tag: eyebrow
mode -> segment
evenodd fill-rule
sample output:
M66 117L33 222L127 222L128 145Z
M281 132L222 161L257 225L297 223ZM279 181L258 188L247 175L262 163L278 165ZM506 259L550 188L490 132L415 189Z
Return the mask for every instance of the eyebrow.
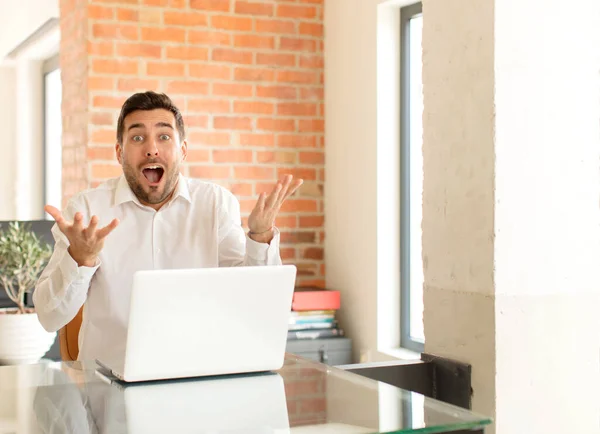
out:
M170 123L166 122L159 122L155 124L155 126L160 127L167 127L171 129L173 129L173 127ZM136 128L145 128L145 125L141 123L134 123L128 127L128 131L129 130Z

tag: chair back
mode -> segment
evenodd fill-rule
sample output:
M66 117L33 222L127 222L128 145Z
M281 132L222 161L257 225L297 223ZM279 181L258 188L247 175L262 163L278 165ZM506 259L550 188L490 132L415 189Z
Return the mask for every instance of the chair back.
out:
M69 323L59 330L59 335L60 353L62 361L72 361L77 360L79 351L78 343L79 333L82 321L83 311L83 306Z

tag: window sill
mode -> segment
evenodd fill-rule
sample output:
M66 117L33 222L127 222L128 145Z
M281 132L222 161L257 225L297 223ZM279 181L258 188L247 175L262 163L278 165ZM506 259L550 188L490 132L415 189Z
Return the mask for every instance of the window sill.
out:
M392 348L379 350L379 353L398 359L403 360L421 360L421 353L404 348L400 347L396 348Z

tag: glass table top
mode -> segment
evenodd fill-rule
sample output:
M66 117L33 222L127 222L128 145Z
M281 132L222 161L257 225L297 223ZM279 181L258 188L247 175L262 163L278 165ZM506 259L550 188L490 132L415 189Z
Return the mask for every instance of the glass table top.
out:
M491 422L487 417L336 368L287 354L284 366L276 372L127 384L120 383L101 375L95 362L47 362L38 364L0 367L0 433L32 434L37 433L149 433L305 434L322 433L350 434L367 433L440 433L484 427Z

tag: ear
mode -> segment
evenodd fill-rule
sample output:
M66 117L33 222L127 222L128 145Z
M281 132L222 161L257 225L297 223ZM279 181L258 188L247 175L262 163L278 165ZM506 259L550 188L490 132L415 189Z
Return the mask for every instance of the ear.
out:
M123 155L122 148L121 144L117 142L115 145L115 148L117 160L122 166L122 164L123 158L122 160Z
M187 157L187 141L185 140L181 143L181 147L182 161L185 161Z

